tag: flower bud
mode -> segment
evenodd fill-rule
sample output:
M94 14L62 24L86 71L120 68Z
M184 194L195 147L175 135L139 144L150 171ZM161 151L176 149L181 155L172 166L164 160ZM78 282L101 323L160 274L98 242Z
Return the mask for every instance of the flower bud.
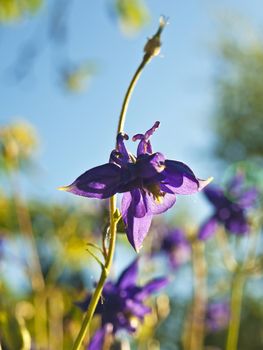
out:
M160 19L160 22L159 27L156 33L152 38L148 39L148 40L144 48L145 56L151 57L159 55L161 47L161 43L160 38L162 32L164 28L167 23L167 19L166 18L162 16Z

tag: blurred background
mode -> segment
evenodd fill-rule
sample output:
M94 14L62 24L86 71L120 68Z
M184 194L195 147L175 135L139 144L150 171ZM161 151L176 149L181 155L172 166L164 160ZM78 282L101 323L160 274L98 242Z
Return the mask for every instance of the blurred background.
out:
M144 281L153 276L168 274L172 282L151 304L154 310L134 337L122 335L114 346L121 349L176 350L226 349L233 287L237 271L242 270L243 286L242 307L238 350L259 350L263 348L262 267L262 218L261 210L263 139L263 39L262 34L263 6L260 0L190 1L186 3L168 0L113 0L88 2L63 0L0 0L0 260L0 350L31 349L70 349L81 324L82 313L74 304L92 290L99 274L99 266L86 250L87 241L100 244L101 234L107 225L107 204L58 192L56 187L70 183L85 170L107 162L114 145L120 107L128 84L141 59L147 38L155 33L160 15L169 16L169 25L164 29L162 53L146 67L135 91L129 107L125 129L130 136L147 131L157 119L162 123L152 140L154 150L164 153L166 157L187 163L200 178L214 177L214 183L224 186L232 175L241 171L246 179L246 186L256 187L259 194L257 205L250 215L251 233L249 237L237 237L226 233L221 252L214 237L205 244L197 240L198 228L212 212L211 207L201 194L191 197L178 198L176 206L165 215L156 219L141 254L141 260L150 263L141 265L140 280ZM162 247L163 233L178 227L183 228L190 250L179 250L180 262L167 271L167 252ZM120 233L112 278L116 278L135 256L124 235ZM222 257L225 253L235 260L236 267L232 271ZM253 247L247 261L242 261L249 245ZM130 141L129 149L135 153L135 146ZM201 299L206 307L197 309ZM201 330L196 327L197 322L204 324ZM99 325L96 319L91 332Z

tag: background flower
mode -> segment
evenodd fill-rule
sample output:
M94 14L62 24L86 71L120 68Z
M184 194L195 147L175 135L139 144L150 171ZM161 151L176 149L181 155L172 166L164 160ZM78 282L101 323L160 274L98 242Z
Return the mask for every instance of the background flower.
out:
M105 325L111 324L114 335L119 330L123 329L131 333L135 332L139 323L143 321L145 315L151 312L150 308L144 304L145 300L160 289L167 285L168 282L166 278L157 278L150 281L143 286L137 285L138 271L138 260L135 260L132 264L127 267L116 282L107 282L104 287L103 292L103 302L99 303L95 312L96 313L101 315L101 324L102 330ZM84 301L76 304L84 311L86 311L91 299L89 294ZM93 341L98 341L98 337L104 337L105 333L100 330L95 335Z
M234 234L243 235L249 232L249 226L247 214L247 210L253 206L257 198L258 193L255 188L251 188L247 189L244 185L245 180L243 174L238 174L230 180L226 187L226 191L215 185L210 185L204 190L204 194L208 200L214 207L214 212L210 218L203 224L199 232L199 239L206 239L215 234L219 224L223 225L228 232Z
M185 234L182 229L175 228L177 229L170 230L166 233L162 241L160 249L168 255L171 265L173 268L177 268L181 265L189 261L191 257L191 246L187 239L186 240Z

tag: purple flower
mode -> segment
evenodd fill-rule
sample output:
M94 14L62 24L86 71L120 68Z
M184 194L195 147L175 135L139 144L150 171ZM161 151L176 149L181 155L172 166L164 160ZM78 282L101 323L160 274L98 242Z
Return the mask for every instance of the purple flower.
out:
M208 304L206 312L206 327L209 332L216 332L222 330L226 328L228 324L230 316L230 310L228 302L218 301L217 302L213 302L209 304Z
M249 229L248 218L247 220L246 210L253 206L257 198L258 193L255 188L246 189L244 185L244 178L242 174L237 174L227 185L226 191L217 186L213 185L208 186L204 191L206 197L214 207L214 213L202 226L199 232L199 238L204 240L212 236L216 231L218 227L218 224L223 224L227 231L233 234L242 235L248 233Z
M183 195L192 194L200 190L212 180L198 180L192 171L188 166L181 162L171 160L167 160L163 154L158 152L153 153L150 138L159 125L158 121L144 134L138 134L133 137L133 141L139 140L136 157L128 152L124 143L129 137L125 134L120 133L117 137L117 145L116 150L112 151L109 163L93 168L87 171L75 180L72 184L61 189L75 194L92 198L104 199L112 196L117 193L124 193L121 208L122 216L125 226L128 239L137 252L141 248L143 241L149 230L153 215L162 213L169 209L175 203L177 194Z
M104 326L95 333L89 345L88 346L87 350L100 350L104 349L105 339L106 337L111 335L112 333L112 326L109 324L108 324Z
M168 231L166 235L164 236L161 247L161 250L167 253L169 257L170 262L173 268L177 268L181 265L189 261L191 254L191 247L182 230L180 229L175 229L171 231Z
M112 326L112 333L114 334L119 330L124 329L131 333L135 332L139 323L143 321L145 315L151 311L149 307L144 305L145 299L155 292L166 285L168 281L166 278L158 278L154 279L142 286L138 286L136 283L138 272L138 260L135 260L120 276L116 283L110 282L106 282L103 291L103 303L98 304L95 313L101 315L101 328L94 336L90 345L89 349L93 349L93 342L97 342L99 345L102 340L100 339L105 337L106 328L107 324ZM89 294L84 301L76 304L82 309L86 311L90 302L91 297Z

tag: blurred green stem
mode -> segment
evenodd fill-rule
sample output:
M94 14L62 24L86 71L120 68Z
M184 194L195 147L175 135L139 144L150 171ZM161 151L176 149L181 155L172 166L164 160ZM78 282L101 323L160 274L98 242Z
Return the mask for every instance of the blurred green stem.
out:
M151 57L150 55L145 55L141 63L137 69L132 79L128 88L123 102L121 111L119 119L117 131L117 135L124 130L125 117L126 117L127 110L130 100L132 93L137 82L141 74L143 69L148 62L150 61Z
M59 288L53 287L51 286L48 291L48 295L49 319L48 318L49 324L49 349L63 350L63 316L64 306L63 295Z
M231 272L235 272L238 265L238 264L232 251L225 231L223 228L220 228L216 234L216 236L217 242L223 256L223 260L226 268Z
M186 335L184 345L185 350L202 350L203 348L204 333L206 305L207 301L207 290L206 286L207 270L205 255L205 247L204 243L200 241L195 241L192 246L192 257L193 273L194 295L193 306L192 311L190 315L190 322L189 333Z
M25 237L30 244L31 251L32 257L31 261L29 263L29 272L31 280L32 288L36 292L44 289L45 284L42 272L39 258L35 239L33 231L31 219L29 211L25 202L21 198L19 186L18 175L11 177L13 193L14 202L20 231Z
M100 278L94 293L90 302L89 307L85 316L79 333L73 346L73 350L79 350L87 332L92 318L94 314L97 305L100 299L104 285L110 271L114 254L116 239L117 230L116 230L119 217L115 214L117 214L116 201L116 195L110 198L109 212L110 220L110 239L109 246L104 266L101 273ZM124 99L120 115L119 120L117 131L117 135L121 132L123 132L126 114L131 95L145 65L150 61L151 57L145 55L141 63L135 73L128 88L127 92Z
M237 350L238 341L238 337L240 325L241 311L243 292L244 285L245 279L244 275L241 273L237 273L234 277L232 283L231 301L230 310L230 319L228 333L226 348L226 350Z
M30 245L31 255L31 259L28 264L27 271L31 281L32 290L34 294L33 298L34 302L35 310L35 335L36 343L39 348L41 347L46 348L48 343L47 334L47 313L46 306L45 283L41 268L36 242L34 235L30 214L26 202L22 200L20 192L19 183L17 174L11 173L11 184L12 188L15 207L20 231L24 236L26 240Z

